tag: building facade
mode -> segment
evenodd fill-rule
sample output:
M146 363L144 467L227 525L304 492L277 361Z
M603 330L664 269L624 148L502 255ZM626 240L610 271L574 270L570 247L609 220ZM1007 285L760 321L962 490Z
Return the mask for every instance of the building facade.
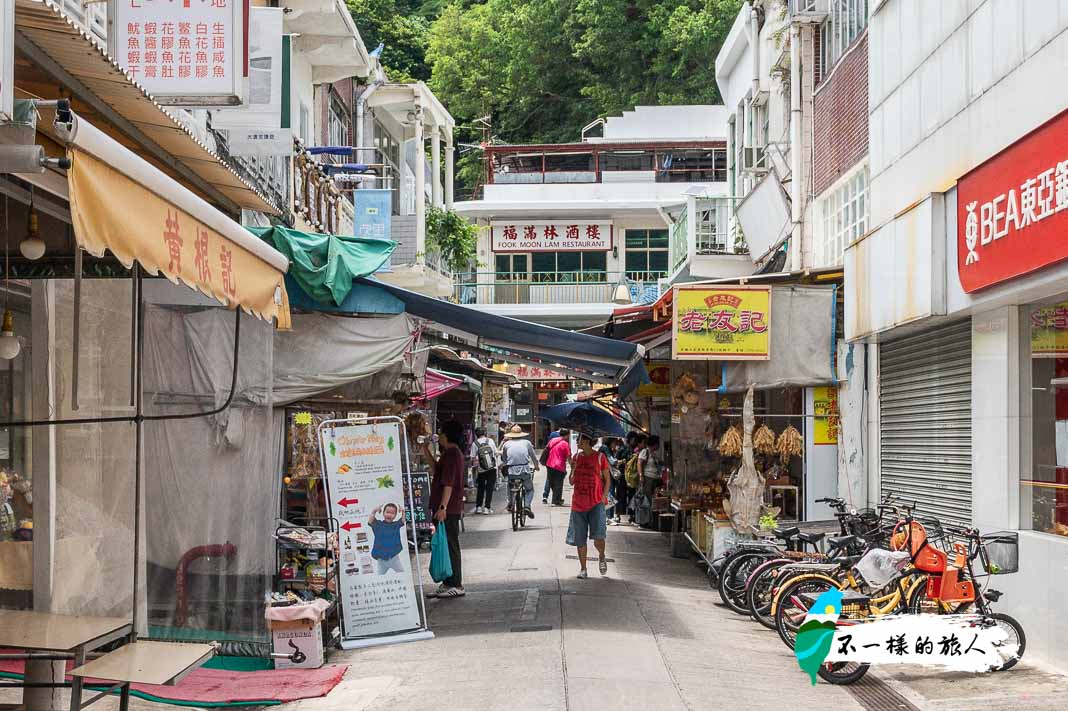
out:
M601 136L585 136L581 142L549 145L487 145L484 196L479 200L457 203L456 210L479 224L478 270L457 279L457 299L496 313L570 327L588 327L605 321L617 303L649 303L658 297L662 286L690 266L692 256L698 253L715 261L721 275L749 274L754 269L743 244L727 232L727 153L725 113L721 106L641 107L590 125L589 134L600 124Z
M917 500L920 510L987 530L1019 532L1020 573L995 580L1005 595L999 605L1022 621L1028 635L1028 654L1063 668L1068 647L1062 624L1068 602L1060 591L1068 581L1062 561L1068 552L1068 452L1064 445L1064 308L1068 272L1061 245L1068 199L1065 133L1068 89L1057 80L1068 45L1068 13L1054 5L985 1L920 4L887 0L869 3L868 45L870 218L866 231L845 246L847 338L869 345L868 499L892 491Z

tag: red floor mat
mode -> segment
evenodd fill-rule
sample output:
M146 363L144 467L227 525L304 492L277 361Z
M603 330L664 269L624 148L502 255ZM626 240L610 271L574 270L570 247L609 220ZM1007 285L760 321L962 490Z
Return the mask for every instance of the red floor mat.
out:
M191 705L206 706L260 702L287 702L325 696L342 680L349 665L326 665L317 669L278 670L243 672L199 668L174 686L133 684L130 689L143 696L174 703L187 702ZM0 660L0 673L21 675L25 669L22 660Z

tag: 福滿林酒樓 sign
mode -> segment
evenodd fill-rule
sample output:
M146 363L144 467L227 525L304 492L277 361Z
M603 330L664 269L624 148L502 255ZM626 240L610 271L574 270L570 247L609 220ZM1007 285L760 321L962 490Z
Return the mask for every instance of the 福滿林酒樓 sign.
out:
M612 248L612 224L608 222L570 222L566 221L540 222L516 221L518 222L492 222L491 227L492 250L496 253L511 252L580 251L606 251Z
M734 287L716 288L694 287L675 287L672 338L672 355L673 359L710 360L766 360L770 359L771 287Z

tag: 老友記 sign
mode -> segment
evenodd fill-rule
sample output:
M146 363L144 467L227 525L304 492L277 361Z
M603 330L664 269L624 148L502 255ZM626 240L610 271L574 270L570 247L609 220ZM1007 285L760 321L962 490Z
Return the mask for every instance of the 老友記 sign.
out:
M675 287L672 336L672 358L678 359L739 360L768 360L770 356L771 287L729 287L723 288Z
M591 223L587 222L562 222L492 222L491 227L492 251L497 252L579 251L606 251L612 248L612 224L608 222Z
M242 104L247 54L245 15L248 0L109 0L109 52L127 72L161 104L188 107L236 106Z
M1068 227L1068 148L1064 143L1064 134L1068 126L1068 111L1056 117L960 178L957 185L957 259L958 273L963 290L970 293L1034 271L1068 258L1068 241L1062 238Z

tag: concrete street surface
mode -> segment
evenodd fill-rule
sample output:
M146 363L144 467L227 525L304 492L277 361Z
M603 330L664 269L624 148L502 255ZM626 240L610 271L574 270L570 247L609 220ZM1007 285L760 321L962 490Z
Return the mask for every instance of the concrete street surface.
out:
M569 510L535 504L536 519L515 533L498 491L497 512L493 516L468 515L462 540L466 598L428 601L429 621L437 637L433 641L332 654L331 661L352 664L346 679L329 697L289 705L279 711L362 711L366 709L434 708L485 711L620 711L836 709L1068 709L1068 679L1025 662L1004 674L950 674L914 667L884 669L849 688L821 683L813 688L776 634L720 606L703 570L688 560L670 558L666 535L629 527L608 528L609 573L603 580L591 562L589 580L577 580L578 564L565 540Z

